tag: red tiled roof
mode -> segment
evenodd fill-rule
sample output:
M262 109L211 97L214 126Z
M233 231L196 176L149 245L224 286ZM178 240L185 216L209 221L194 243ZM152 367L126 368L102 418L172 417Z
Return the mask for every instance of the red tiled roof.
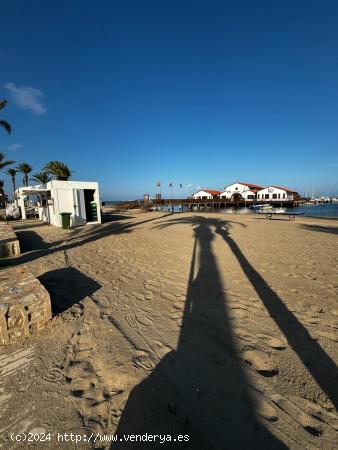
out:
M222 194L221 193L221 191L215 190L204 189L200 189L199 191L192 195L198 194L197 193L202 191L205 192L209 193L209 194L214 196Z
M297 191L295 191L295 190L284 187L276 186L270 186L278 189L285 190L286 192L293 193L297 193Z
M241 184L247 186L251 189L254 189L259 190L264 188L261 186L249 183L242 182L238 182L236 183ZM234 182L233 184L235 184Z

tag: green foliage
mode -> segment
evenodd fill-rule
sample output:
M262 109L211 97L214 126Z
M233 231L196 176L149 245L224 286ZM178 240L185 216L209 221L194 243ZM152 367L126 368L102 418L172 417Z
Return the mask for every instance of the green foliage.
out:
M17 170L13 168L10 168L6 170L5 173L11 177L11 178L15 178L17 171Z
M4 128L8 133L11 133L11 126L6 120L0 119L0 127ZM0 101L0 110L4 108L7 104L7 100L5 99L1 100Z
M24 186L28 186L29 177L28 175L32 170L34 168L27 163L21 163L16 167L17 171L21 172L24 174L23 181Z
M39 183L44 184L48 183L52 179L49 173L45 171L42 171L35 173L31 179Z
M44 167L43 171L47 172L49 174L57 180L63 180L68 181L71 176L73 172L69 169L67 165L62 162L58 161L52 161L48 163Z
M0 152L0 170L1 170L5 167L7 166L15 163L16 162L11 160L5 161L5 157L6 157L4 153L2 152Z
M5 173L11 177L13 185L13 192L15 192L16 188L16 182L15 178L17 173L17 170L13 168L10 168L6 170Z

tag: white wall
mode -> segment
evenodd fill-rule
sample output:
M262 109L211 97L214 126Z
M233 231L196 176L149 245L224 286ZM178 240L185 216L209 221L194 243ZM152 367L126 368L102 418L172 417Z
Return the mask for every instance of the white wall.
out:
M258 191L257 196L257 200L262 201L281 201L292 200L294 199L294 195L293 193L289 193L286 191L282 189L270 186L265 188ZM265 197L268 195L268 198Z
M196 199L202 199L204 198L209 199L213 199L213 196L209 193L202 190L200 191L196 192L198 193L193 194L193 198Z
M94 223L101 223L100 196L98 182L65 181L51 180L45 187L50 193L50 198L46 207L39 207L39 218L56 226L61 227L61 218L60 213L65 212L71 213L71 226L75 226L84 225L86 222L86 213L84 195L84 190L94 190L94 200L97 205L97 211L98 221ZM18 203L24 214L24 197L21 193ZM22 189L34 189L34 187L28 187L26 188L19 188Z
M71 213L71 226L78 226L83 225L87 222L84 195L84 190L87 189L95 190L94 195L94 200L97 205L97 210L98 222L101 223L100 199L98 185L97 183L90 183L80 182L72 183L68 186L64 185L55 185L54 181L50 192L53 204L49 206L50 220L53 225L61 226L61 218L60 213L65 212Z
M248 199L248 196L255 195L253 192L251 192L249 187L245 185L238 183L234 183L234 184L227 186L225 190L221 193L221 198L231 199L233 195L237 193L241 195L243 199L251 201L254 199Z

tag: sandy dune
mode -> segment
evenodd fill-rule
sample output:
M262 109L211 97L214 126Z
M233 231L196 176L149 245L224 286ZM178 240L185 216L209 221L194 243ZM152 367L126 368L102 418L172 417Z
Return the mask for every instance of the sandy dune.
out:
M16 223L16 230L24 253L11 264L25 264L41 281L52 295L54 319L42 333L20 345L0 349L0 445L4 448L22 448L22 444L11 441L8 434L35 430L52 433L52 448L172 448L211 449L258 448L281 449L333 449L338 427L337 405L338 401L337 341L338 337L338 220L298 218L295 222L281 219L270 221L256 215L187 214L142 213L106 213L107 223L68 231L31 221ZM57 441L57 433L98 433L183 435L189 435L189 442L169 444L83 442L79 445Z

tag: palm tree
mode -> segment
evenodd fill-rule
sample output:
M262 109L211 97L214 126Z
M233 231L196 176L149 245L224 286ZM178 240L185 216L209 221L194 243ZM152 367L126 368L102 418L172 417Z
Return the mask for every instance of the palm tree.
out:
M5 158L5 154L2 152L0 152L0 170L1 170L5 167L7 166L15 163L15 161L10 160L6 161L4 160Z
M32 166L31 166L27 163L21 163L16 167L17 171L21 172L24 174L23 181L24 186L28 187L29 178L28 174L32 171Z
M2 180L0 180L0 206L5 206L7 201L7 196L5 195L4 188L4 181Z
M16 176L17 170L13 168L8 168L10 169L6 169L8 170L4 172L11 177L13 185L13 191L15 194L16 186L16 182L15 178Z
M11 133L11 126L7 121L3 120L0 119L0 126L5 129L8 133ZM7 100L5 99L1 100L0 101L0 110L4 108L6 105L7 104Z
M68 181L71 176L73 172L69 169L67 165L59 161L52 161L48 163L47 163L44 168L43 170L48 173L52 176L57 180L63 180Z
M44 184L48 183L52 179L48 172L44 171L40 171L40 172L35 173L31 179L39 183Z

